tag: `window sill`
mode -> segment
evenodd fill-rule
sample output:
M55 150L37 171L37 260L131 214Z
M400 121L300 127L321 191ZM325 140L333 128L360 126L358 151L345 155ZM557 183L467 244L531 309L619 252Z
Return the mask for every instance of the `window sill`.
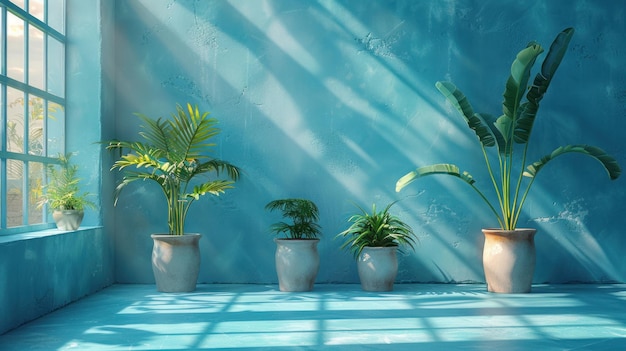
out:
M101 226L85 226L73 231L65 231L57 229L56 228L37 231L21 233L11 234L0 236L0 244L4 244L19 241L35 239L40 238L57 235L68 234L84 231L91 231L95 229L102 228Z

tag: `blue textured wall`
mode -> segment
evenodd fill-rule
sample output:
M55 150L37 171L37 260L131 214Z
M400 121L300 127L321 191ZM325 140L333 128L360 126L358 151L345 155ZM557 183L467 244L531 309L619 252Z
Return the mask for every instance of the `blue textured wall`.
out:
M457 163L487 185L479 149L463 122L433 87L437 80L453 80L468 96L477 111L500 114L503 87L513 57L532 39L547 47L558 32L571 25L578 31L545 99L536 126L531 157L536 158L562 144L585 143L601 146L626 166L622 133L626 126L626 76L623 65L626 58L626 17L624 1L448 1L436 0L410 1L209 1L135 0L116 2L115 111L116 133L119 138L134 138L139 126L134 111L155 117L169 115L177 102L198 104L220 120L222 130L216 155L242 167L246 173L235 189L218 198L206 199L192 207L187 230L206 234L202 241L203 261L200 282L275 282L273 243L267 229L277 218L262 209L269 200L285 197L308 197L320 205L324 235L320 248L322 261L318 282L358 282L355 265L348 253L339 251L334 235L344 229L355 202L363 206L402 199L395 212L412 225L422 241L415 253L401 257L399 280L424 282L483 281L481 264L482 236L479 229L498 225L474 192L456 179L426 178L399 194L393 190L397 179L417 165L444 162ZM538 227L538 263L535 282L600 281L626 281L624 218L624 179L610 182L596 162L572 155L553 162L538 178L519 226ZM142 183L124 194L116 210L116 277L119 282L152 282L149 233L166 231L165 208L158 188Z

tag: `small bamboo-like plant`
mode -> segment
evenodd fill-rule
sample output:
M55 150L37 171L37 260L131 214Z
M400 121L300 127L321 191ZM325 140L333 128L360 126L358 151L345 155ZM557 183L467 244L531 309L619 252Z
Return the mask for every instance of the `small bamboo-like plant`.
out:
M171 114L171 119L153 119L141 114L135 114L143 121L142 130L139 135L144 141L119 141L115 140L107 142L107 149L129 150L128 154L123 154L110 169L124 171L124 175L115 192L115 202L116 204L120 193L126 186L136 181L148 180L153 181L160 186L167 201L169 234L183 236L186 217L190 206L203 195L209 194L217 196L231 188L240 175L239 168L225 161L214 158L207 153L215 144L210 140L221 132L215 126L219 120L209 117L209 112L200 112L198 107L187 104L186 109L179 105L176 106L176 113ZM225 172L228 179L206 179L197 183L193 182L201 176L207 176L212 173L218 178L221 172Z
M346 249L353 253L355 258L358 258L364 247L390 247L394 246L398 247L398 251L402 252L402 246L408 247L413 251L417 240L412 229L409 225L390 213L389 211L395 202L386 206L384 210L378 212L374 203L372 209L369 213L361 207L357 205L361 213L356 214L351 216L347 221L352 223L349 228L338 234L335 238L344 238L345 242L342 244L341 249Z
M320 234L320 227L317 221L319 221L319 212L318 208L314 202L308 199L291 198L287 199L280 199L271 201L265 206L266 210L271 211L278 210L282 212L283 218L291 219L291 223L281 221L271 225L270 231L277 235L284 234L289 239L316 239Z
M402 177L396 182L396 191L399 191L418 178L436 174L445 174L460 178L474 189L490 208L503 230L515 230L525 201L538 172L550 161L559 156L569 153L577 153L589 156L599 161L608 173L611 180L617 179L622 172L616 160L598 147L583 144L562 146L534 162L527 164L527 153L532 129L539 108L539 104L564 56L574 32L574 28L567 28L555 38L533 82L529 85L531 71L538 57L544 50L537 42L530 42L527 47L519 52L511 67L511 71L504 92L503 113L499 118L483 113L475 113L465 95L451 82L437 82L436 87L457 110L477 136L498 202L497 206L476 186L474 178L467 172L461 172L458 166L451 164L436 164L418 168ZM491 146L497 149L497 162L492 162L487 151ZM521 152L520 158L514 157L517 152ZM516 168L516 160L522 161ZM524 183L524 177L529 179Z

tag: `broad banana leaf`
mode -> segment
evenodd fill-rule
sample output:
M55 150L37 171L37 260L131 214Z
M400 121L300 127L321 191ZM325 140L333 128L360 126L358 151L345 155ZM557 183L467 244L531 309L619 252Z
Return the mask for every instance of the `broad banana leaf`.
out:
M436 87L451 104L457 109L468 125L476 134L479 140L484 147L491 147L495 145L498 138L494 133L492 126L493 118L489 115L475 113L466 97L452 82L436 82Z
M523 144L527 143L529 139L540 102L548 88L551 81L565 54L574 32L574 28L567 28L558 35L553 42L542 65L541 72L536 75L533 84L529 90L527 96L528 101L521 106L519 117L515 125L514 136L515 142Z
M550 161L557 157L567 153L579 153L587 155L597 160L603 165L611 180L617 179L621 173L620 167L615 159L607 154L605 151L597 147L588 145L568 145L559 147L549 154L543 157L538 161L533 163L527 167L527 171L524 172L524 176L532 178L536 176L539 171Z
M399 179L396 184L396 192L398 192L418 178L423 177L428 175L439 174L445 174L460 178L467 183L471 185L475 182L471 175L467 172L460 173L458 166L451 164L435 164L433 165L426 166L418 168L414 171L408 173Z
M516 125L516 119L518 118L519 108L521 104L521 100L526 92L531 71L537 57L543 52L543 48L535 42L531 42L526 48L519 52L511 66L510 75L506 83L504 94L503 109L503 116L497 119L496 126L503 136L508 145L511 141L513 134L512 128Z
M503 111L504 115L512 119L516 118L515 114L522 98L526 93L526 89L530 78L531 70L537 58L544 50L537 42L530 42L528 46L517 54L516 58L511 65L510 74L505 86L503 106Z

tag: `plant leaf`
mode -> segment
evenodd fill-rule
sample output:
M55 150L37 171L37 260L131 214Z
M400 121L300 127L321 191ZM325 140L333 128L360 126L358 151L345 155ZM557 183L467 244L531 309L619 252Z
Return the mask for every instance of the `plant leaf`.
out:
M340 249L348 249L353 255L357 259L364 247L373 247L406 246L413 250L417 240L411 227L397 217L392 215L389 211L391 207L396 202L391 202L383 211L377 211L374 203L372 209L369 213L359 206L355 205L361 212L351 216L348 221L352 223L349 228L336 235L336 239L340 237L346 238Z
M611 180L617 179L621 173L620 167L615 159L607 154L605 151L597 147L588 145L568 145L559 147L550 154L543 157L538 161L528 166L523 175L531 178L536 177L537 173L550 161L557 157L567 153L579 153L587 155L595 159L601 163L607 172Z
M487 116L475 113L466 97L452 82L436 82L436 87L451 104L457 109L468 125L475 133L481 143L486 147L491 147L496 145L496 138L493 134L492 130L483 118Z
M566 52L574 32L574 28L568 28L559 33L551 45L547 55L542 64L541 72L536 75L532 85L529 90L527 96L527 102L521 105L519 117L516 122L514 134L515 142L524 144L528 142L539 106L539 104L548 88L549 85Z
M530 42L526 48L519 52L511 66L510 75L506 83L504 94L503 109L504 115L508 117L511 124L517 118L516 114L522 98L526 92L531 70L536 60L537 56L543 52L543 48L535 42ZM504 135L507 140L509 140L508 135Z
M432 164L434 165L425 166L418 168L413 171L408 173L399 179L396 184L396 192L400 191L409 184L418 178L430 175L437 174L445 174L457 177L469 184L472 185L475 181L471 175L467 172L460 173L458 166L451 164Z

